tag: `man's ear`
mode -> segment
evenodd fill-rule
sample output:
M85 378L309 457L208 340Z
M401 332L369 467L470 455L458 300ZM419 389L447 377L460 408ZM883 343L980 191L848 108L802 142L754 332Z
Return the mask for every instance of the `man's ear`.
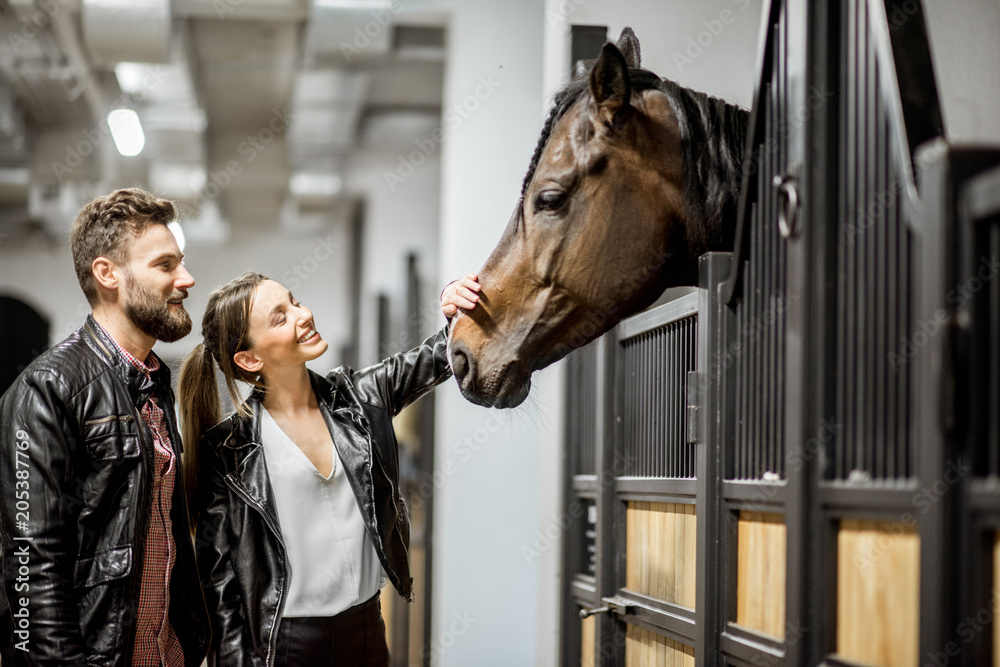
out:
M120 269L116 264L109 259L102 256L95 259L92 263L92 273L96 282L101 286L109 290L115 290L119 287L118 281Z
M245 350L236 353L233 358L236 365L245 370L252 373L257 373L262 368L263 364L262 360L260 359L249 350Z

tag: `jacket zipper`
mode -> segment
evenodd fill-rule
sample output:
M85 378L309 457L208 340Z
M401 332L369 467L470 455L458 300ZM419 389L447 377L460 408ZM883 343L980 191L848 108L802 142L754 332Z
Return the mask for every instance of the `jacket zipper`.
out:
M127 423L133 421L132 415L110 415L102 418L84 421L85 426L93 426L108 423L116 420Z
M356 423L359 430L364 434L368 450L368 478L372 481L370 486L373 527L375 535L380 547L380 551L385 552L385 548L378 530L378 519L374 495L373 469L374 461L374 452L369 430L365 428L360 417L352 412L352 416Z
M287 558L287 550L280 533L276 526L271 522L262 506L246 493L241 490L227 475L224 478L228 486L249 505L255 509L261 516L265 523L272 531L277 538ZM279 597L277 606L277 610L268 639L268 647L266 661L268 666L273 666L274 660L275 635L277 628L285 591L285 583L283 579L282 587L279 591Z

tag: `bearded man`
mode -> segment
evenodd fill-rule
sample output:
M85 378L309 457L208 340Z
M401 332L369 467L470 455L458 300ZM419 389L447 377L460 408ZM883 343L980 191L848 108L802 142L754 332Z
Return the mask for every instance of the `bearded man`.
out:
M182 253L168 224L177 219L174 204L138 189L122 189L85 204L72 226L71 242L75 271L92 311L80 329L32 362L0 399L0 635L4 665L150 665L176 667L199 665L207 652L210 630L195 563L180 463L180 448L169 369L151 350L156 341L177 341L191 330L191 320L182 303L195 281L184 266Z

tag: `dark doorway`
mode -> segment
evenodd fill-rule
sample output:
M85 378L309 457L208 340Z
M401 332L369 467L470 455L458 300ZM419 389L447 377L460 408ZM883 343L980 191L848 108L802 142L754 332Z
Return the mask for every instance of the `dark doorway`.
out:
M4 350L0 358L0 393L4 393L30 362L48 348L50 325L49 321L30 306L16 298L0 295L0 349Z

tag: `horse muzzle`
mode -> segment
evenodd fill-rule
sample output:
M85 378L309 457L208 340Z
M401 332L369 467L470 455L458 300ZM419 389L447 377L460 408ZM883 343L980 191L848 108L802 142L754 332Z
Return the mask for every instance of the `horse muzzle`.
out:
M528 395L530 388L530 372L521 372L516 364L496 365L489 367L479 361L463 341L453 339L449 344L449 354L452 370L463 396L471 402L485 407L500 408L512 408L521 404Z

